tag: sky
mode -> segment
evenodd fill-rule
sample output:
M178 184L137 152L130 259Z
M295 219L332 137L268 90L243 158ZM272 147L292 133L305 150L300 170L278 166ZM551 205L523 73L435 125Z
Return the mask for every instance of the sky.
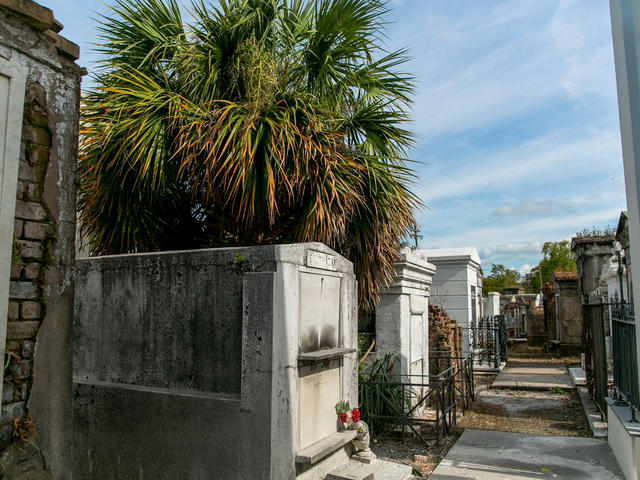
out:
M620 211L626 207L608 0L390 0L385 45L390 50L409 47L411 59L403 68L417 78L411 128L416 134L416 146L408 153L418 177L413 188L426 206L416 214L422 234L420 248L477 247L486 273L494 262L525 273L540 261L543 242L567 239L584 229L616 227ZM94 18L106 8L103 0L40 0L66 28L60 33L81 46L79 63L90 70L96 57L90 49L98 41Z

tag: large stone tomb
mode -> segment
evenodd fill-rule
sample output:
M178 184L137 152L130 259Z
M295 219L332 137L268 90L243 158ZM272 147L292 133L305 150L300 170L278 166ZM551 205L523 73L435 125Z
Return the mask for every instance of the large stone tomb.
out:
M323 478L326 473L347 459L353 432L339 432L334 405L343 398L357 405L357 320L355 279L351 263L320 243L126 255L84 259L77 262L74 356L74 478L79 479L264 479Z

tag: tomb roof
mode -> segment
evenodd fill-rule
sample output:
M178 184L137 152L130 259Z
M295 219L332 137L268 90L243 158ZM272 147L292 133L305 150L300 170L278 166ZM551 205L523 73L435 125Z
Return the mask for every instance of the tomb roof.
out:
M468 262L476 264L478 267L482 264L477 250L475 247L461 247L459 248L451 248L437 249L419 250L419 252L426 256L429 262L436 263L443 261L468 260Z

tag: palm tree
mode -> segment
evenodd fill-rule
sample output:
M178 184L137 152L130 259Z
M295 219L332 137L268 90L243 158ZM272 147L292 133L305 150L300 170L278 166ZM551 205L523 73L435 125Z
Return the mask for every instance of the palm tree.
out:
M83 108L79 203L82 231L94 255L185 248L313 241L325 242L355 263L362 308L372 306L381 284L390 278L399 243L414 224L413 211L420 203L409 188L414 175L404 159L413 137L406 127L413 78L396 70L406 61L406 51L386 52L381 46L385 0L220 0L218 6L192 3L193 24L186 26L175 0L117 0L111 14L101 19L101 59L94 89L87 94Z

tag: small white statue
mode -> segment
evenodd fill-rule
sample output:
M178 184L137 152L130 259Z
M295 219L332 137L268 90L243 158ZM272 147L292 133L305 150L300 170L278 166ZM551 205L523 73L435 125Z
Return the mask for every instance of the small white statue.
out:
M352 442L356 450L352 458L361 462L369 464L376 460L376 455L370 450L370 439L369 428L365 421L360 420L350 425L349 429L357 430L357 436Z
M357 431L356 438L352 441L355 451L351 458L367 464L373 463L376 459L376 455L370 450L370 437L368 425L360 419L360 411L356 408L351 410L348 401L340 401L335 407L339 420L344 428Z

